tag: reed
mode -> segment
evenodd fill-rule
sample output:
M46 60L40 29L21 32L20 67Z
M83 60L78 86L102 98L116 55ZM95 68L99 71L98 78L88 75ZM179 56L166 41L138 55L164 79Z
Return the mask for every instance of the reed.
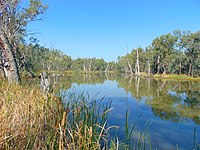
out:
M105 150L132 149L126 141L131 139L133 134L135 131L135 125L129 129L128 118L128 113L127 111L126 132L125 140L120 141L116 134L114 137L110 135L109 131L113 128L117 129L119 127L113 126L107 126L107 115L112 110L111 105L111 100L106 100L103 98L98 100L82 93L79 94L75 93L69 93L68 95L64 89L58 96L50 94L43 93L36 87L25 87L17 85L10 85L6 82L2 82L0 82L0 121L1 119L0 128L0 149L55 149L62 150L66 149L71 150L98 150L103 149ZM133 145L134 149L144 149L144 146L140 146L142 142L140 142ZM138 136L138 138L143 138L143 136ZM136 140L138 141L144 141L143 140Z
M103 98L99 100L95 100L95 99L89 97L89 95L85 96L84 97L84 93L76 94L74 93L66 94L63 90L61 96L62 97L67 114L66 115L66 123L63 132L66 137L65 146L69 149L100 149L108 147L108 131L111 127L107 128L107 113L112 109L111 106L111 101L107 101L106 103L103 102Z
M47 149L54 146L55 134L57 130L55 125L60 119L60 114L62 106L60 106L60 101L54 96L50 94L46 95L36 88L23 87L18 85L10 85L6 82L0 82L0 121L1 119L0 128L0 149Z
M99 100L92 100L88 97L84 97L83 94L78 94L72 93L66 97L61 97L43 93L37 88L24 87L17 85L10 85L3 81L0 85L0 117L1 121L0 126L0 149L58 149L60 150L67 149L71 150L76 149L97 149L108 148L108 130L113 127L107 128L107 114L111 109L111 101L107 101L107 103L102 103L103 99ZM62 103L64 99L69 101L64 104Z

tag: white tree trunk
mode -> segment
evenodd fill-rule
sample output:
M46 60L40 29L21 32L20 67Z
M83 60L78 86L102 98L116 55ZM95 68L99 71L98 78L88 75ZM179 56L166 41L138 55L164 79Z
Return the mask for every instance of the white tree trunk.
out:
M155 74L159 74L160 70L160 56L158 54L157 63L157 73Z
M104 72L108 72L109 64L108 64Z
M127 61L129 68L131 74L133 74L132 66L131 65L128 59Z
M136 59L136 71L135 75L138 76L140 76L140 68L139 61L139 57L138 48L136 51L136 56L137 54Z
M4 58L6 66L5 64L4 68L4 72L7 79L9 83L19 83L21 82L19 72L17 63L14 51L14 46L9 42L8 37L5 37L7 36L1 34L0 39L4 45L3 49L2 50L4 54Z
M84 72L86 72L86 65L84 63L83 66Z
M149 78L151 73L150 68L150 62L148 58L148 76Z

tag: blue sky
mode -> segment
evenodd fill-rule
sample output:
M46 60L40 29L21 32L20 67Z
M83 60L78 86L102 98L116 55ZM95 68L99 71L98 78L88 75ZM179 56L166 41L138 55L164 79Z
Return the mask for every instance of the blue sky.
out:
M126 55L127 51L127 44L129 53L132 49L140 46L144 48L151 44L152 40L158 36L171 32L176 29L187 30L194 32L198 31L200 28L200 0L42 0L50 6L46 13L43 21L32 23L28 28L28 30L38 34L34 35L39 39L41 45L48 47L53 47L62 51L73 58L81 57L92 57L103 58L107 61L116 61L118 56Z

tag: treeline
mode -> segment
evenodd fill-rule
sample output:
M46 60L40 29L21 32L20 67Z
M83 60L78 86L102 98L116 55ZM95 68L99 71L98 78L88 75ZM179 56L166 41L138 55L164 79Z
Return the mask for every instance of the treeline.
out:
M97 71L112 71L117 70L115 62L106 62L104 59L100 58L81 58L73 59L69 56L65 54L61 51L59 50L46 48L38 44L35 44L31 43L27 45L23 44L20 45L21 53L22 51L25 56L26 60L26 63L29 69L33 72L44 70L64 71L71 70L82 71L86 72ZM23 70L27 69L25 68L25 66Z
M150 75L159 74L185 74L193 76L200 76L200 32L192 33L189 31L183 31L177 30L172 33L165 34L158 37L153 40L151 45L150 45L144 49L142 48L136 48L131 51L124 56L119 56L117 62L107 62L103 59L97 58L81 58L73 59L69 56L58 50L51 50L42 46L38 44L33 44L25 45L21 46L21 49L24 53L26 57L26 61L29 67L34 71L47 69L52 70L66 71L67 70L74 70L87 72L94 71L117 71L122 72L126 74L131 74L140 75L140 72L145 72Z
M139 70L142 72L148 72L152 74L185 74L195 76L200 76L200 32L192 33L189 31L183 31L177 30L172 33L165 34L158 37L153 40L152 44L145 48L146 49L140 48L134 49L129 53L124 56L120 56L118 59L118 65L120 70L126 73L137 73L138 66L137 57L138 56L139 62Z

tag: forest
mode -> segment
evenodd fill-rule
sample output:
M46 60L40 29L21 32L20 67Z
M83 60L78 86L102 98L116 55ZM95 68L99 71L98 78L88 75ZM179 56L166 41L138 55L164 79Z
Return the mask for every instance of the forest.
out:
M102 58L81 58L73 59L69 56L63 53L62 50L58 50L53 48L50 49L40 45L37 39L31 38L31 39L29 44L21 43L19 45L19 50L23 57L23 63L21 62L19 57L15 57L18 61L18 65L21 72L28 72L32 76L35 74L33 73L44 70L65 71L73 71L90 72L94 71L105 72L120 72L126 74L130 74L134 75L138 72L144 72L150 75L161 74L175 74L179 75L184 74L195 77L200 77L200 32L193 33L189 31L176 30L171 33L165 34L155 38L149 46L144 49L139 47L140 48L134 48L131 52L117 58L117 61L107 62ZM3 57L1 57L1 62L3 62ZM139 70L136 68L139 64Z

